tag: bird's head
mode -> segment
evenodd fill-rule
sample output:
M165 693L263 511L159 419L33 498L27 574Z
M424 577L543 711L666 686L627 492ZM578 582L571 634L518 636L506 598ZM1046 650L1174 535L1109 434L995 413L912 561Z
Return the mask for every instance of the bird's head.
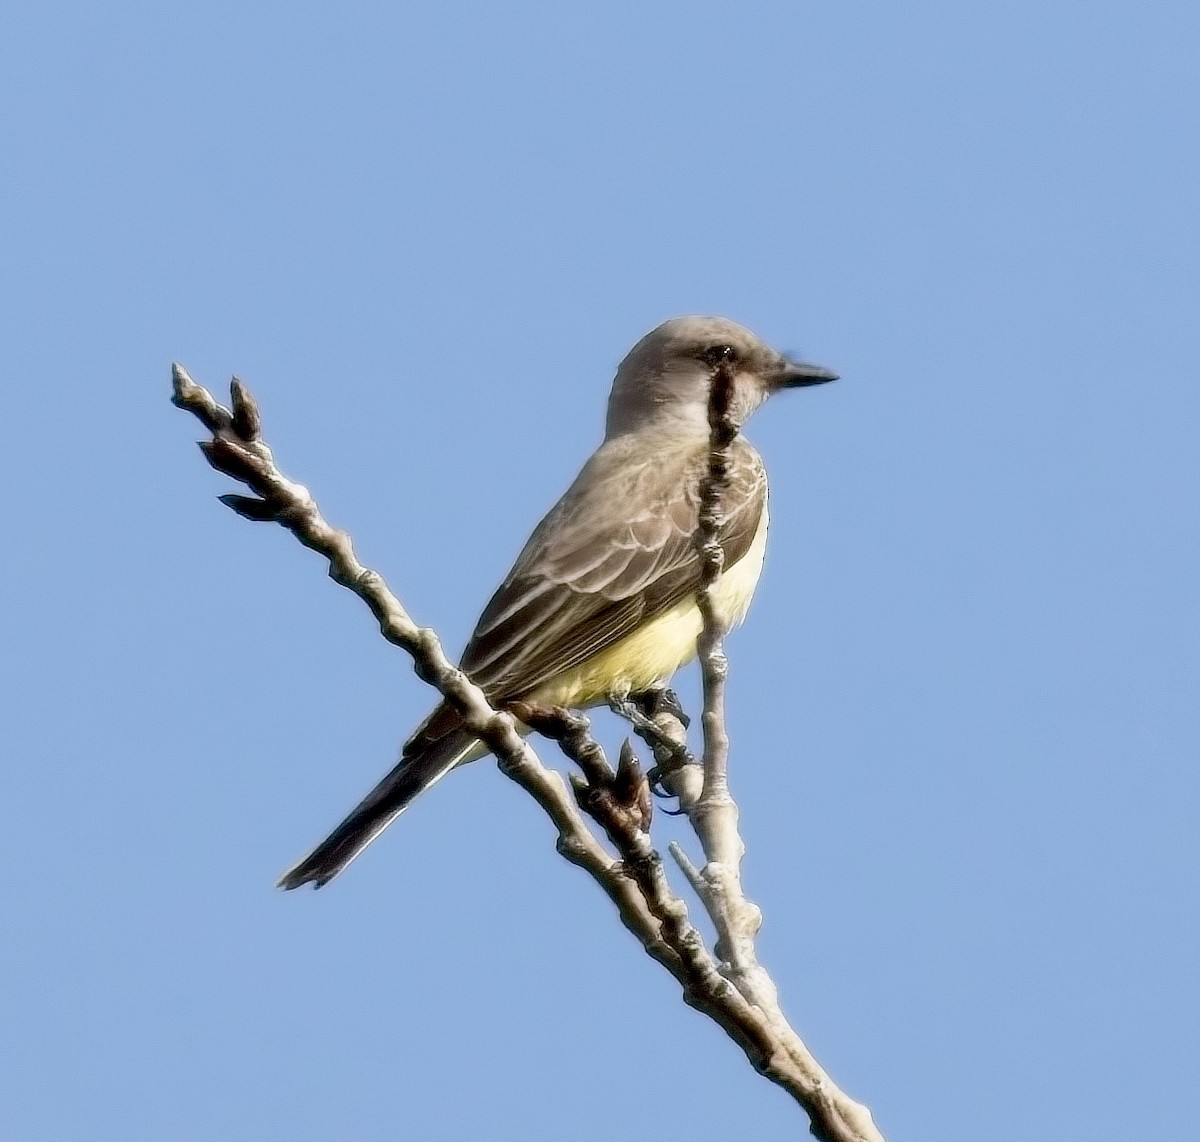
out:
M731 370L734 383L731 409L735 422L741 425L767 398L779 390L823 383L838 378L831 370L793 360L767 345L744 326L723 317L689 316L668 320L641 339L618 366L609 402L605 437L612 438L650 424L667 428L707 432L709 392L714 371L724 362Z

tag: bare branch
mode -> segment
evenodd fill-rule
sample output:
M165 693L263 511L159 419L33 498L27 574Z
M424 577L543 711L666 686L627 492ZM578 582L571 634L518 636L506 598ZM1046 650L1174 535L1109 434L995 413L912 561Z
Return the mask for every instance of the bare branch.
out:
M545 767L517 729L512 716L492 709L481 690L449 662L434 631L417 626L378 573L363 566L356 558L349 535L328 525L308 490L286 478L275 465L270 450L258 438L259 413L251 395L235 380L234 409L240 408L236 423L254 428L254 438L238 436L234 417L178 365L174 366L174 404L196 415L215 435L204 455L221 459L221 471L233 469L271 511L272 516L304 544L328 559L330 577L363 600L376 618L386 640L411 654L417 675L435 687L462 715L466 723L493 751L503 772L529 792L552 820L559 834L557 847L563 856L589 873L616 904L622 920L653 956L671 967L677 957L662 941L659 921L652 915L636 886L587 827L558 773Z
M703 782L687 748L683 713L666 710L646 717L638 732L650 741L659 761L673 760L678 768L664 776L695 827L707 859L698 871L676 845L671 850L716 926L718 964L689 920L686 904L671 890L661 858L651 844L649 783L627 741L615 772L590 734L588 720L578 713L514 705L511 711L497 711L470 679L449 662L434 631L417 626L379 574L357 561L349 535L328 525L307 489L283 476L261 436L261 416L252 395L236 378L231 386L232 410L222 406L178 365L174 366L174 404L196 415L214 437L200 445L211 466L248 486L254 496L224 495L220 500L246 519L278 522L329 562L329 576L363 600L379 623L382 636L411 655L417 675L437 689L495 755L501 771L531 793L558 830L558 851L593 877L617 907L622 922L682 985L685 1002L710 1016L739 1044L757 1070L788 1091L809 1113L813 1134L826 1142L883 1142L867 1111L841 1093L820 1068L780 1012L773 983L753 957L760 912L741 895L739 864L743 848L737 829L737 810L728 794L723 709L725 666L714 596L724 558L719 543L726 454L738 428L729 422L729 371L720 369L712 392L710 470L705 483L697 542L704 569L698 600L705 620L700 646L705 683ZM558 742L584 775L572 777L573 801L559 773L544 767L521 733L513 716ZM615 861L586 824L580 810L597 822L621 856Z
M774 981L756 960L755 939L763 921L760 909L746 898L741 887L740 864L745 848L738 829L738 809L729 792L727 772L729 749L724 706L728 664L723 648L724 624L715 602L725 559L719 536L725 522L723 499L727 490L729 450L740 429L731 414L734 377L728 361L714 369L709 406L710 441L708 471L702 481L696 544L701 563L701 580L696 599L704 622L697 649L703 678L703 788L697 801L680 800L702 845L707 863L698 871L679 846L672 845L672 855L699 896L717 931L716 953L721 974L766 1019L771 1028L775 1049L760 1071L792 1093L809 1113L812 1133L824 1142L884 1142L867 1108L846 1096L824 1071L782 1013Z
M513 711L538 732L558 742L566 755L597 780L572 777L579 806L601 826L622 857L622 868L637 884L652 914L659 920L665 942L675 954L674 960L658 957L684 986L684 1001L713 1018L743 1048L757 1070L770 1077L775 1048L769 1024L723 976L688 917L687 906L672 890L659 854L653 848L648 831L648 788L628 741L623 744L621 763L614 775L598 744L591 737L585 716L559 708L547 710L520 704ZM621 798L622 785L633 790L627 798ZM796 1095L786 1081L779 1083Z

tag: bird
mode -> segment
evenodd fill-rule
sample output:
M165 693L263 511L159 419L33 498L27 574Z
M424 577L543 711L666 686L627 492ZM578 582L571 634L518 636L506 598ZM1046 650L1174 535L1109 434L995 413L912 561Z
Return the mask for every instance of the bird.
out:
M740 323L717 316L682 316L665 321L638 341L618 366L608 402L604 438L565 493L539 523L481 615L459 665L498 710L514 705L584 709L605 703L615 695L644 695L663 690L676 670L694 658L703 624L696 598L702 568L692 537L697 529L701 483L708 470L710 385L719 366L732 376L729 413L739 430L730 448L720 541L725 564L714 601L725 627L744 620L763 565L769 519L767 477L762 459L739 428L775 392L837 380L837 373L778 352ZM328 837L281 877L278 887L323 886L333 879L418 797L451 770L488 752L449 703L442 701L409 738L396 765Z

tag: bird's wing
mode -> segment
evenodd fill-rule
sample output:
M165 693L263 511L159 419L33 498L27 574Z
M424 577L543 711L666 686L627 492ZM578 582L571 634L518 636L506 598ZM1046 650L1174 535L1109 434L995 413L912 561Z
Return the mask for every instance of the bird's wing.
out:
M540 524L481 617L460 665L494 702L522 697L543 683L608 648L646 622L660 616L697 589L700 563L692 542L698 519L699 487L707 465L707 445L691 443L685 447L662 449L650 462L616 453L597 453L571 489ZM750 445L739 438L730 453L728 490L723 501L726 520L720 536L727 567L733 566L750 548L765 509L766 479L761 459Z

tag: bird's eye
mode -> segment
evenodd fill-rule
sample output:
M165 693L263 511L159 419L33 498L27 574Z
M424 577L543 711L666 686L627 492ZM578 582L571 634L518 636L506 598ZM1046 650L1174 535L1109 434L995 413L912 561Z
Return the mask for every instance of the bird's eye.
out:
M722 363L730 363L735 360L736 354L731 346L723 344L707 348L702 355L704 360L714 367Z

